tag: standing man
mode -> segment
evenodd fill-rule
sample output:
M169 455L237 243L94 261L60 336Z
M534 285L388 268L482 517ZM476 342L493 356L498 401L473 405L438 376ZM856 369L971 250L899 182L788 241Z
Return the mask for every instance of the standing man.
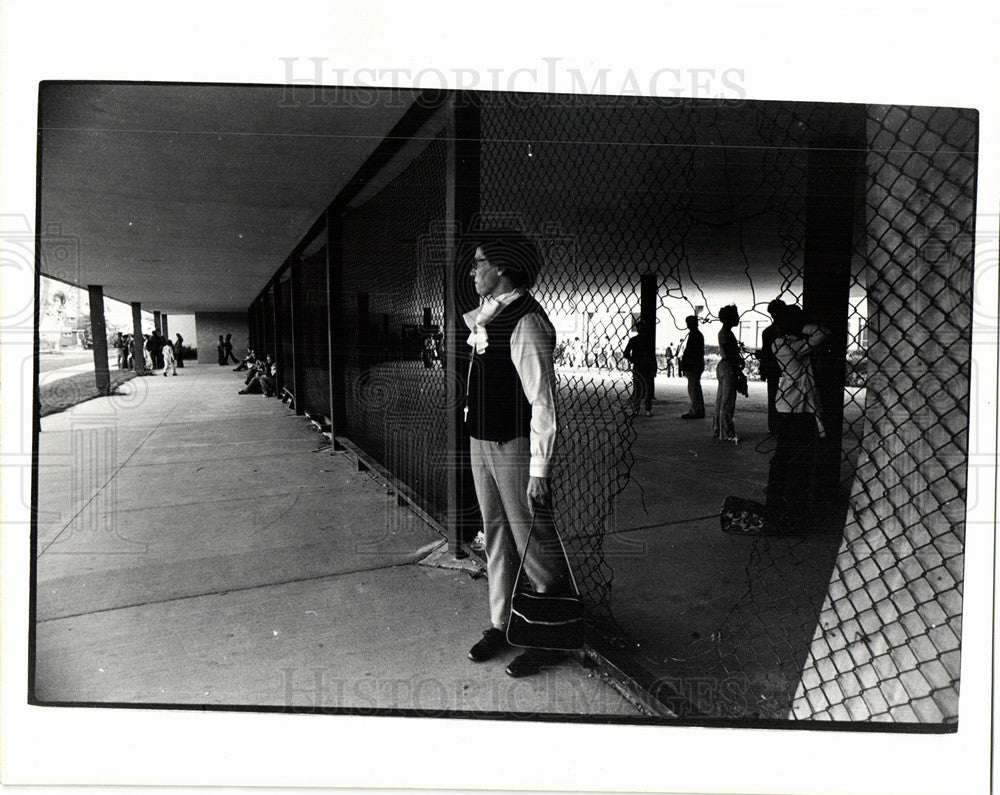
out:
M698 327L698 317L693 315L686 318L686 324L689 331L684 344L684 350L680 360L680 371L688 380L688 393L691 405L688 412L680 416L684 419L701 419L705 417L705 409L702 388L700 382L701 376L704 369L704 338Z
M674 350L672 345L668 344L665 353L666 377L674 377Z
M470 437L470 459L477 499L483 519L491 626L467 654L475 663L491 659L508 647L506 636L512 592L519 563L531 530L531 543L524 561L524 572L537 593L568 593L570 578L567 560L551 516L550 469L556 437L554 353L556 332L543 309L528 292L542 264L537 246L520 232L487 232L475 251L474 286L483 303L463 317L471 333L468 341L473 350L468 382L466 421ZM564 652L528 648L506 666L506 673L514 678L531 675L562 660Z
M656 369L654 342L651 338L652 331L644 320L638 320L635 325L636 335L630 339L623 352L623 358L631 364L633 376L633 392L631 400L633 414L638 414L641 404L645 409L646 415L651 417L654 380Z
M773 322L761 332L761 348L758 355L760 374L767 384L767 403L768 427L771 434L776 436L778 432L778 413L775 402L781 370L776 358L773 347L778 334L779 320L780 313L788 307L781 299L773 299L767 306L767 311L771 315Z

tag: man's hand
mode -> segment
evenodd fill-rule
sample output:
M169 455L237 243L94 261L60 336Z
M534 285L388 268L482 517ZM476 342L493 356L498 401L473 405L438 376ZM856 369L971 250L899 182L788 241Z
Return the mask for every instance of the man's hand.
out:
M537 507L549 507L551 495L549 482L548 478L530 476L527 490L527 497L529 505L533 511Z

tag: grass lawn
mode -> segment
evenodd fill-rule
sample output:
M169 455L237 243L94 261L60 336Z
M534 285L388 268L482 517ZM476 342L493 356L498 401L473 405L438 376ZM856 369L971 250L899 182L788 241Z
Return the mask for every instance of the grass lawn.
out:
M95 376L93 372L85 372L67 377L39 387L40 416L45 416L62 411L83 402L100 396L95 384ZM132 371L121 371L113 370L110 375L112 393L121 384L137 376Z
M93 351L80 351L75 349L71 349L61 353L47 352L41 352L39 355L39 372L43 373L88 362L93 362Z

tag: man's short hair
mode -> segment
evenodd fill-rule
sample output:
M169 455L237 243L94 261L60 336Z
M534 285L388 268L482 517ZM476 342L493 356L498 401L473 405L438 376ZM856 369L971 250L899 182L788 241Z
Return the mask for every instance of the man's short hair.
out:
M690 324L693 320L696 324L698 321L698 317L695 315L690 315L685 318L685 321L686 325L690 325Z
M541 253L536 243L522 232L510 229L485 230L478 235L478 246L490 264L502 270L515 287L529 288L534 284L542 265Z
M775 319L788 305L780 299L774 299L767 304L767 312Z

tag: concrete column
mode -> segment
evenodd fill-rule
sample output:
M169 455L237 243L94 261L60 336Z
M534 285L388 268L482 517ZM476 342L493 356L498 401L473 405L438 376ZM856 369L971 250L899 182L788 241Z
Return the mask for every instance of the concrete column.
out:
M110 391L110 374L109 369L107 332L104 314L103 287L99 285L88 285L89 302L96 386L101 395L107 395Z
M157 333L162 335L161 320L161 313L158 311L154 311L153 314L154 324L154 328Z
M854 222L857 215L857 187L864 163L860 154L864 151L864 107L854 113L855 135L846 135L810 142L803 274L803 308L811 319L830 330L831 335L826 351L813 356L813 369L820 398L826 435L821 446L814 484L817 500L826 501L834 499L839 491L846 354Z
M168 316L165 312L160 315L161 327L161 333L165 338L169 338Z
M144 360L144 341L142 332L141 317L141 302L131 302L133 326L132 354L133 356L133 371L140 374L145 373L146 371Z

